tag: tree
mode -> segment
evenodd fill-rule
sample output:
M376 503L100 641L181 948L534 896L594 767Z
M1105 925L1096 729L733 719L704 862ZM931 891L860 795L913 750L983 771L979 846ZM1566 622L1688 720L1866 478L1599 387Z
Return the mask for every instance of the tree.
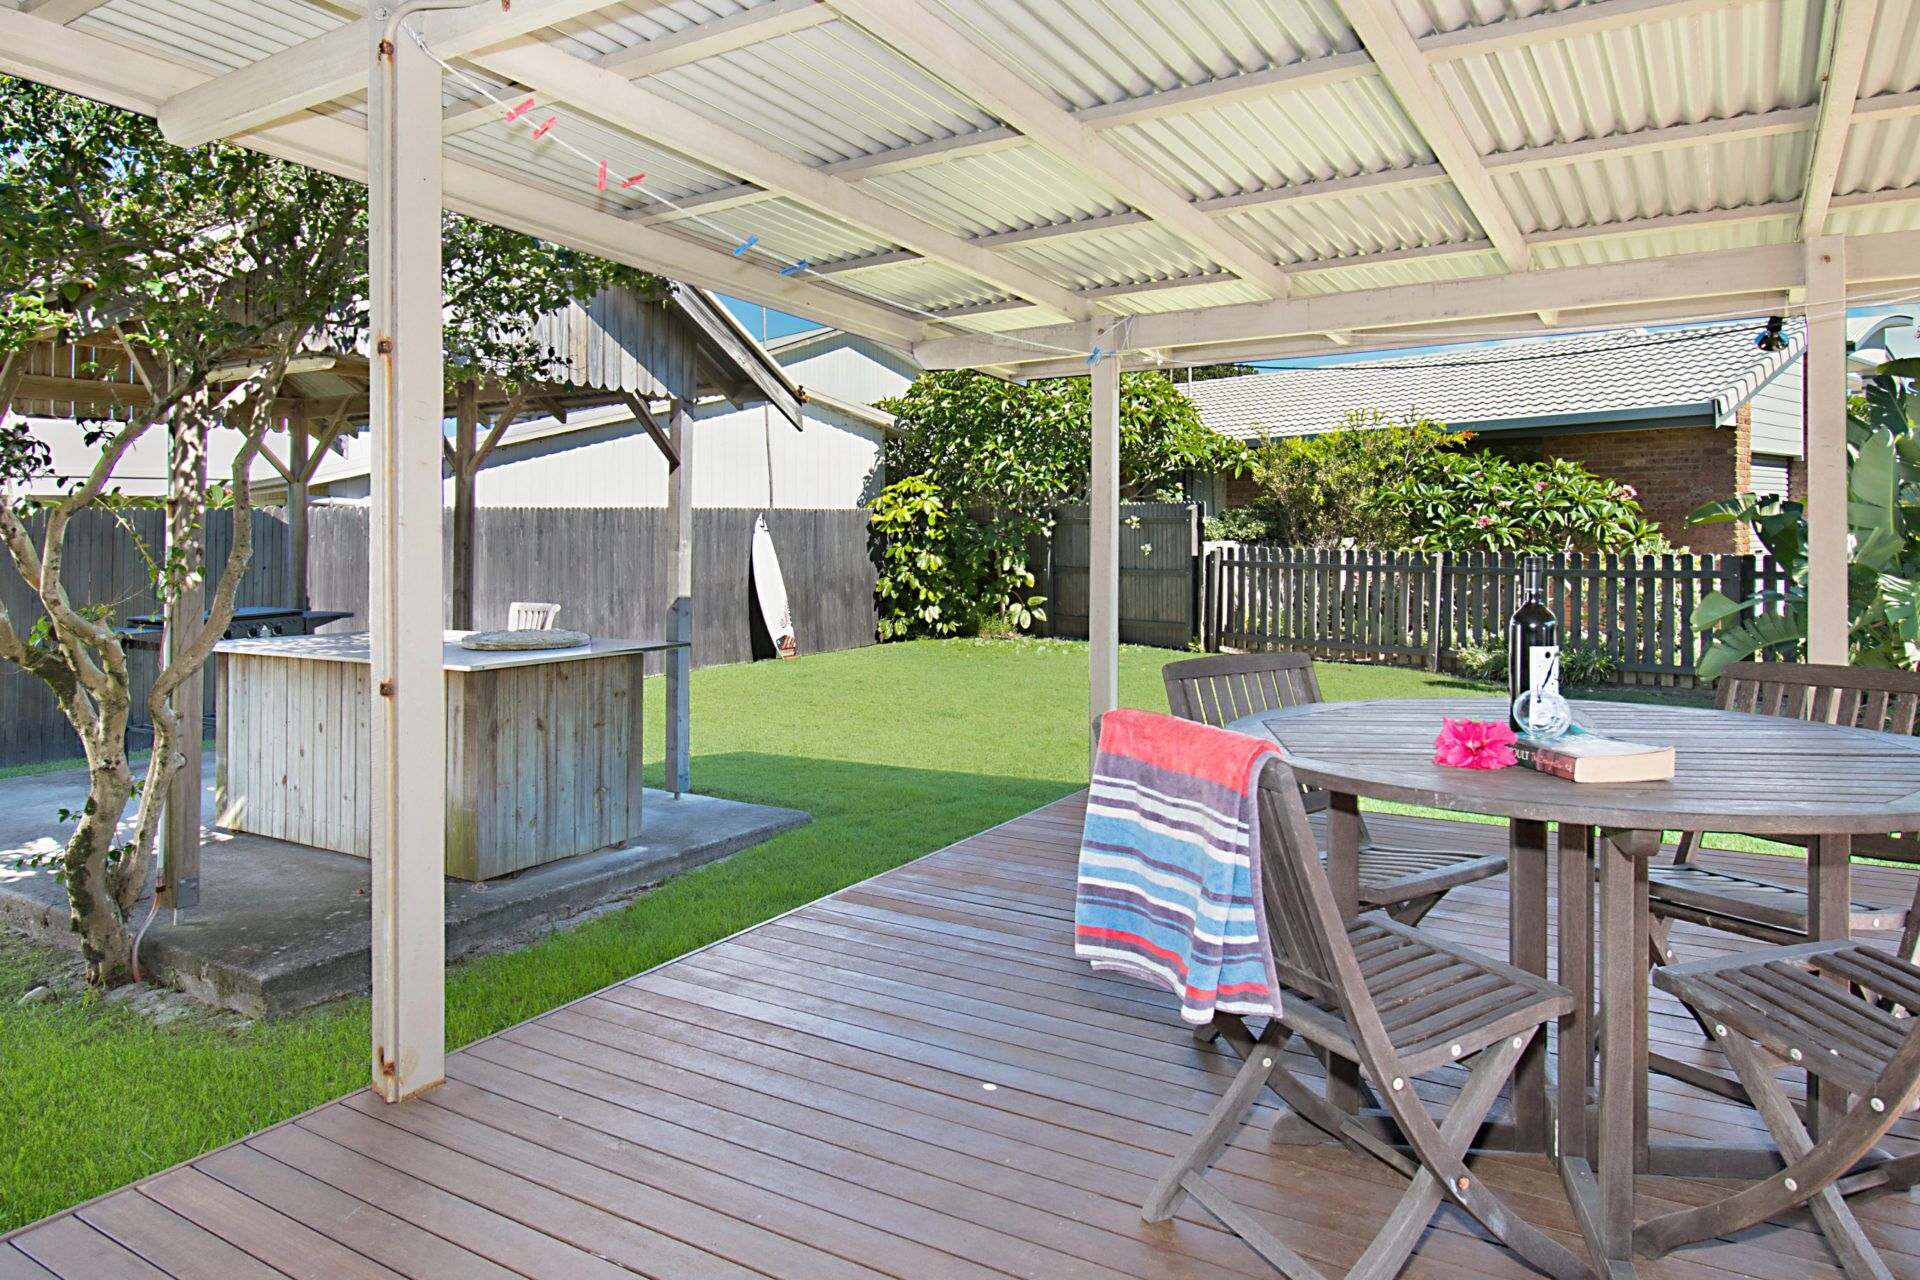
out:
M1209 537L1327 547L1351 539L1362 547L1397 549L1413 540L1413 521L1404 506L1371 501L1376 493L1426 472L1440 452L1459 449L1472 436L1450 432L1441 424L1416 415L1398 422L1378 410L1356 410L1342 417L1335 429L1313 435L1271 439L1253 450L1251 470L1260 494L1250 507L1216 516L1209 524Z
M249 471L270 427L287 362L313 336L354 329L356 314L341 305L364 293L363 198L351 184L228 146L185 152L166 145L152 121L25 82L0 78L0 279L5 291L0 340L0 534L14 568L35 589L46 620L24 626L0 610L0 654L49 686L81 740L89 772L89 792L59 862L91 979L117 982L130 966L128 914L145 885L169 783L200 751L199 711L174 707L174 692L201 665L231 619L235 592L251 558ZM75 601L62 578L65 535L74 516L101 498L118 462L139 437L162 423L170 434L169 545L154 563L155 590L170 613L185 591L199 592L208 431L222 425L244 434L231 479L234 519L232 551L217 575L205 621L191 618L187 643L155 681L147 702L155 739L142 786L137 789L124 746L131 706L127 656L106 602ZM51 329L115 344L148 395L123 418L92 423L100 453L89 475L37 514L20 494L46 460L22 422L6 420L25 373L28 344ZM118 824L136 788L141 799L131 840L118 841ZM28 519L45 518L36 541Z
M1920 669L1920 397L1913 380L1920 377L1920 360L1906 359L1885 363L1868 379L1865 394L1850 400L1848 428L1848 632L1851 663L1862 666ZM1802 503L1773 495L1742 494L1702 506L1688 517L1694 523L1746 522L1785 581L1737 602L1717 591L1708 593L1693 610L1692 624L1712 634L1697 669L1702 679L1715 679L1726 665L1771 650L1803 659L1808 631L1806 512Z
M887 443L885 466L894 483L876 499L871 530L879 573L880 636L953 635L1000 623L1017 630L1044 616L1026 551L1031 539L1050 532L1050 506L1085 500L1091 469L1091 386L1088 378L1054 379L1021 385L970 372L922 374L904 393L879 405L894 414L903 432ZM1245 448L1204 426L1190 400L1162 373L1123 374L1120 390L1120 474L1122 497L1173 496L1181 472L1236 470L1245 464Z
M1465 453L1445 451L1432 455L1417 473L1380 489L1362 504L1371 510L1392 512L1410 522L1409 550L1467 550L1550 553L1596 550L1626 553L1653 553L1670 549L1657 527L1643 517L1633 488L1596 475L1572 460L1518 461L1488 452Z
M351 350L364 336L367 294L365 192L359 185L223 144L186 151L167 145L151 120L26 82L0 81L0 337L0 534L15 570L35 589L48 619L39 625L0 614L0 655L47 683L83 742L90 792L59 862L91 978L117 982L130 967L128 913L146 884L170 782L199 761L199 708L175 708L173 693L200 667L231 620L235 592L251 558L249 471L273 426L284 372L295 354L318 344ZM447 376L452 390L505 389L510 399L481 449L474 442L477 414L462 414L452 454L457 483L466 482L520 408L519 394L565 366L534 334L539 315L617 284L664 293L655 277L450 214L444 222ZM173 460L166 551L153 557L155 588L172 625L195 624L147 699L155 741L142 783L136 786L123 745L132 708L124 647L112 626L110 603L71 600L60 572L66 532L76 514L103 499L116 465L137 439L164 424ZM24 378L28 345L51 334L68 334L118 349L149 391L146 403L92 425L101 453L86 479L41 512L19 495L47 464L46 451L8 411ZM209 431L235 429L244 436L229 483L235 537L200 624L198 563L209 490L205 461ZM119 842L117 827L136 790L141 798L131 840Z
M902 433L887 444L886 465L890 477L925 476L938 485L949 502L963 508L992 508L1041 517L1048 506L1084 500L1091 468L1090 381L1085 378L1048 379L1023 386L969 371L923 373L902 395L879 403L895 416ZM1120 465L1122 498L1139 498L1169 490L1185 471L1237 470L1246 463L1245 447L1205 427L1191 401L1162 373L1126 373L1121 380Z

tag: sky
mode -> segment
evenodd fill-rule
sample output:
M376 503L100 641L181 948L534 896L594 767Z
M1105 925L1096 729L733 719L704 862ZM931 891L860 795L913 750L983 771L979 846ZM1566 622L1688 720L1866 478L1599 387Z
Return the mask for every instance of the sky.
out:
M1489 339L1485 341L1343 353L1252 362L1254 367L1265 369L1319 367L1424 354L1438 351L1491 346L1516 339ZM776 338L821 327L812 321L721 294L721 300L754 335ZM1855 317L1913 311L1912 306L1871 306L1849 308L1849 315ZM1677 325L1645 326L1651 330L1684 327ZM1568 330L1563 336L1582 331Z

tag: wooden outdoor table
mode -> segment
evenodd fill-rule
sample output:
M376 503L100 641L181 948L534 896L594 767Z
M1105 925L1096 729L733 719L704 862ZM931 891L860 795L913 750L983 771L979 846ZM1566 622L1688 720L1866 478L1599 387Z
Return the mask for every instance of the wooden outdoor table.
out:
M1701 1176L1751 1175L1767 1153L1708 1143L1649 1142L1647 1120L1647 971L1650 953L1647 866L1668 829L1809 838L1810 925L1819 940L1847 935L1851 837L1920 828L1920 739L1737 712L1596 701L1575 704L1578 723L1612 737L1677 747L1676 777L1656 784L1576 784L1518 767L1494 771L1457 770L1432 763L1433 743L1443 717L1504 720L1502 699L1458 698L1319 703L1245 716L1228 727L1278 742L1302 782L1329 792L1329 873L1346 912L1356 913L1361 797L1507 818L1510 826L1510 960L1533 973L1547 975L1548 823L1558 824L1559 980L1581 998L1558 1032L1557 1082L1549 1080L1544 1045L1536 1045L1513 1079L1513 1120L1487 1145L1554 1155L1590 1248L1617 1276L1630 1275L1635 1172ZM1598 1073L1584 1046L1593 1044L1595 973L1598 977ZM1334 1080L1329 1089L1344 1100L1356 1097L1357 1082ZM1594 862L1598 862L1598 930L1594 930Z

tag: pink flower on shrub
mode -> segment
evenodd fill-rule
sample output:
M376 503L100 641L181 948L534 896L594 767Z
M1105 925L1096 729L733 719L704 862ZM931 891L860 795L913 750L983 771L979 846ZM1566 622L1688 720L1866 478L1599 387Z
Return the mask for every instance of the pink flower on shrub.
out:
M1548 486L1547 480L1537 480L1534 485L1536 493L1544 492Z
M1476 523L1478 527L1484 528L1488 526L1492 523L1492 518L1486 515L1480 515L1477 519Z
M1617 496L1624 499L1630 499L1637 498L1638 494L1637 488L1629 484L1621 484L1616 491Z
M1517 738L1514 731L1505 723L1458 720L1443 717L1443 729L1435 740L1434 763L1456 768L1490 770L1513 766L1516 762L1511 747Z

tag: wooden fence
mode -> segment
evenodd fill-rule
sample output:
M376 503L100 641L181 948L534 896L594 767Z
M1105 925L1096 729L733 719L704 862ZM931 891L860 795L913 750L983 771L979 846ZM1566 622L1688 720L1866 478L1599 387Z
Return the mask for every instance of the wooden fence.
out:
M1121 506L1119 534L1119 638L1123 643L1184 648L1199 631L1198 559L1201 547L1199 507L1180 503L1129 503ZM1047 596L1047 635L1084 639L1088 633L1088 591L1090 556L1090 510L1085 505L1054 508L1052 540L1031 547L1039 592Z
M1501 635L1517 601L1521 558L1511 553L1390 553L1359 550L1214 543L1207 546L1203 574L1203 639L1208 650L1294 648L1331 658L1385 661L1460 671L1456 650ZM1547 600L1560 620L1563 645L1591 648L1612 657L1622 683L1691 684L1704 640L1691 624L1693 607L1712 589L1742 600L1758 589L1784 586L1778 566L1752 556L1714 555L1629 556L1575 553L1548 557Z
M481 508L476 527L476 621L483 627L503 626L511 600L557 601L562 605L559 624L610 637L663 638L671 584L665 510L658 508ZM766 513L780 558L802 654L873 644L875 638L874 567L867 551L866 510L774 510ZM695 524L694 663L701 666L750 660L755 655L747 570L756 509L697 509ZM70 528L66 579L77 602L114 604L117 619L154 611L155 602L134 535L157 548L163 523L159 511L131 512L124 527L107 513L88 511ZM368 532L366 507L321 505L311 509L309 558L311 606L352 614L330 630L364 630L368 590ZM47 688L12 665L0 661L0 767L78 756L79 744ZM277 512L255 512L255 561L240 591L240 604L278 605L291 603L287 529ZM0 599L23 629L41 615L33 594L10 568L0 569ZM210 527L210 564L224 563L230 528L230 513L215 512ZM134 695L141 707L153 674L153 655L134 655Z
M164 513L154 508L115 513L90 508L75 515L64 540L64 580L76 605L110 605L116 622L156 612L158 606L147 556L160 557L164 538ZM0 767L78 756L80 744L50 691L40 681L9 662L0 662ZM289 531L277 512L257 511L252 515L254 548L251 568L239 587L237 602L240 606L284 604L290 596ZM45 616L37 596L10 564L0 568L0 599L15 627L23 634ZM156 652L136 649L129 654L130 691L137 721L144 721L143 708L156 671ZM220 510L209 513L207 559L210 578L224 565L231 545L232 512ZM44 515L26 521L36 546L44 532ZM213 708L212 681L207 681L205 711Z

